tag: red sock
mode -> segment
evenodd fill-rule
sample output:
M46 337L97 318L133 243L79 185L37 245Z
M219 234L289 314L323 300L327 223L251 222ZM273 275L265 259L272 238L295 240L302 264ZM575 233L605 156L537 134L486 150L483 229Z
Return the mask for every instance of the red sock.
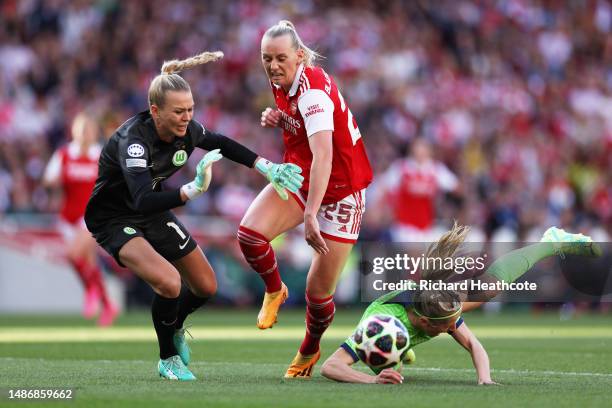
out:
M93 288L97 289L102 301L105 306L109 305L110 301L106 291L102 276L102 273L100 269L97 265L91 265L84 259L80 258L75 260L70 261L80 278L84 286L85 290L90 290Z
M274 252L268 240L261 234L255 231L249 229L240 225L238 233L238 239L242 253L247 261L253 269L257 272L264 282L266 289L268 293L279 291L281 288L281 280Z
M311 297L306 293L306 300L307 304L306 311L306 334L299 351L303 355L308 355L316 353L319 349L320 340L323 334L332 322L335 312L335 305L333 299L333 295L328 297L319 299Z
M98 266L96 264L92 265L88 265L86 266L88 273L90 281L91 279L92 285L96 286L102 302L104 306L108 306L110 304L110 300L106 291L105 285L103 279L102 272Z
M92 278L91 273L86 261L82 257L77 259L70 259L69 261L77 273L85 289L88 290L93 287L95 283Z

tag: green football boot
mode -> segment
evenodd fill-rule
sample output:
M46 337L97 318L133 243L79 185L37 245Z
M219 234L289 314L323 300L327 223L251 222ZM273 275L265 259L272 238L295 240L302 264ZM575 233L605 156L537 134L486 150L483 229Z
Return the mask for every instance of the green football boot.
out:
M184 327L175 331L173 338L173 342L176 349L181 359L185 366L189 365L191 357L191 351L188 345L186 340L185 333L189 334L189 336L193 338L188 330L189 327Z
M181 359L178 355L175 355L166 359L161 359L158 364L158 369L160 377L167 379L173 380L184 381L192 381L197 379L193 374L183 363Z
M547 242L553 244L554 252L560 256L563 260L566 254L590 257L599 257L602 253L601 247L593 241L591 237L580 234L573 234L556 227L550 227L543 235L540 242Z

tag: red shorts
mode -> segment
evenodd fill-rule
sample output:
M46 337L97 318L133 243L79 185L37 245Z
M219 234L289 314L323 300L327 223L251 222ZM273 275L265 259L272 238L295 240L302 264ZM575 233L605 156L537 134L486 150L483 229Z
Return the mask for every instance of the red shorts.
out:
M362 189L347 196L338 202L324 205L321 206L317 214L321 234L323 237L334 241L346 243L355 243L358 238L363 214L365 210L365 193L366 189ZM289 192L304 210L306 201L299 190L297 194Z

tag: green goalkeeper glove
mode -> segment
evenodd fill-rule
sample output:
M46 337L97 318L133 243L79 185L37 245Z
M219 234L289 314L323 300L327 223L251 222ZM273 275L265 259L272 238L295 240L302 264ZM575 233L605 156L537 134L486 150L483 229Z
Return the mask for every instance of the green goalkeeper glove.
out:
M182 186L181 189L190 200L205 192L209 187L212 176L212 164L217 161L218 161L223 157L218 148L209 152L201 159L196 168L196 176L193 181Z
M256 162L255 167L272 185L282 200L288 200L288 195L287 190L296 194L301 187L304 179L301 175L302 169L298 166L292 163L287 163L279 164L273 163L265 159L261 158Z

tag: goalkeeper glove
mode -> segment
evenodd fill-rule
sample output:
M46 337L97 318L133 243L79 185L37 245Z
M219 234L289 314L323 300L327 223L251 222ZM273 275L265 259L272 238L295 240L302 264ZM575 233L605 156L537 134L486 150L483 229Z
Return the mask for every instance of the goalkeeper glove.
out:
M261 158L256 162L255 167L272 185L282 200L288 200L288 195L287 190L296 194L301 187L304 179L300 174L302 170L300 167L292 163L287 163L279 164L273 163L265 159Z
M220 152L220 149L216 149L209 152L201 159L196 168L196 176L193 181L182 186L181 190L190 200L207 191L211 181L212 175L212 164L223 157Z

